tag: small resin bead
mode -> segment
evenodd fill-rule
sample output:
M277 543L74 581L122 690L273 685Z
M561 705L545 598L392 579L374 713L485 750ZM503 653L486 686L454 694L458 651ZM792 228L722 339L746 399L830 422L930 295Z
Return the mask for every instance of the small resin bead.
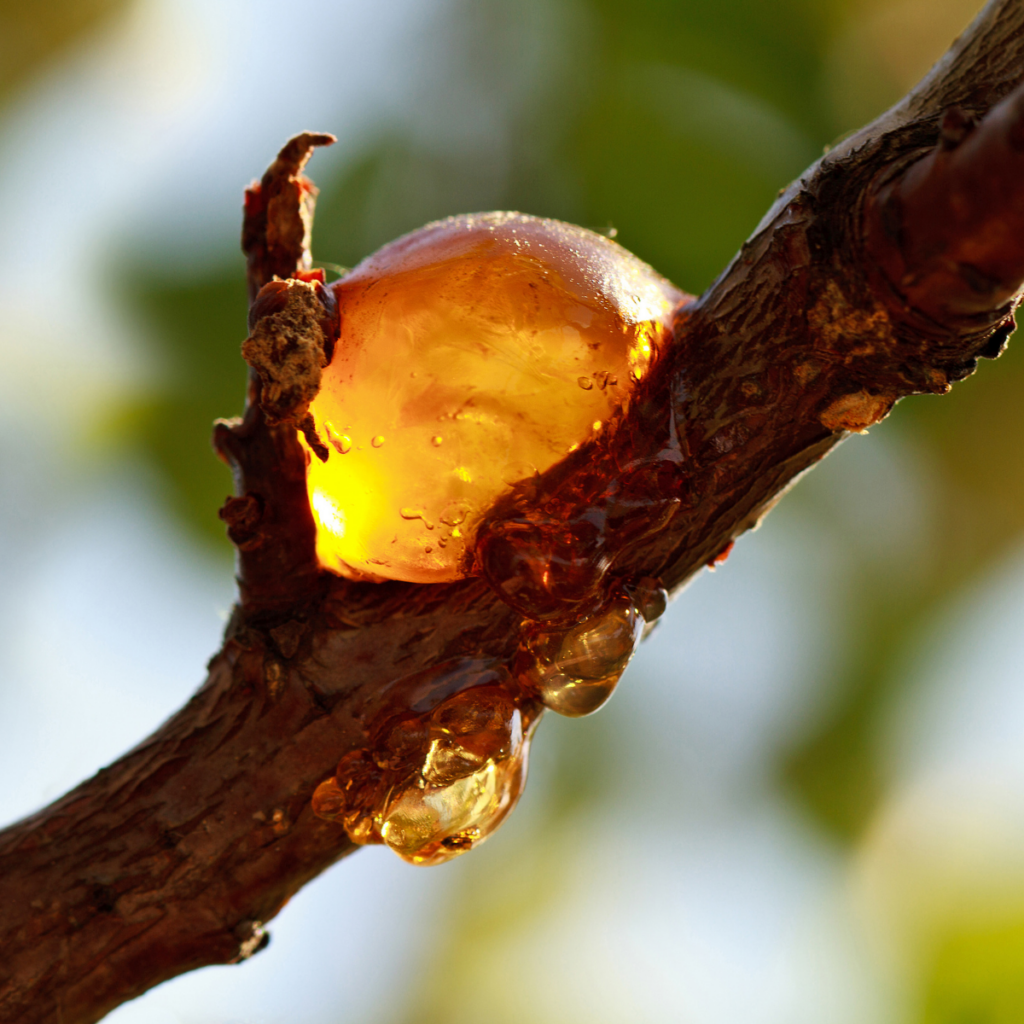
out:
M381 783L382 774L364 750L349 752L339 763L335 776L322 782L315 791L312 800L312 811L319 817L342 824L351 841L356 844L381 843L374 819L373 808L377 801L377 791Z
M643 617L645 624L642 635L644 639L650 634L667 609L669 595L662 585L660 580L650 577L644 577L626 588L626 592Z
M317 530L317 556L324 567L356 579L394 579L425 583L451 581L467 574L473 538L483 516L512 485L549 468L603 429L628 403L632 386L644 377L667 336L673 311L686 297L644 263L607 238L568 224L508 212L460 216L432 224L385 246L332 286L340 313L340 336L310 409L322 454L310 450L307 486Z
M644 619L629 600L620 597L602 612L567 630L532 630L522 644L517 661L517 673L524 686L536 693L547 708L567 717L582 717L599 709L610 698L642 635Z

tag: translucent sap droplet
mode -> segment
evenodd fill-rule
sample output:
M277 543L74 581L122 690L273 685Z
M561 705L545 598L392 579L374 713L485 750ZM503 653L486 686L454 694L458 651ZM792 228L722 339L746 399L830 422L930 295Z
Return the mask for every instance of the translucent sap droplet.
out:
M580 376L577 381L580 388L584 390L590 390L594 387L594 383L589 376Z
M372 438L371 443L374 448L379 448L383 446L385 439L383 435L377 435Z
M484 841L498 826L516 802L525 782L528 736L524 735L522 713L502 686L488 685L464 690L443 701L427 718L430 740L416 778L404 777L401 785L390 791L378 818L380 834L386 844L411 863L425 865L442 863Z
M330 443L339 454L346 454L350 452L352 448L352 442L349 436L336 434L330 424L325 424L325 432Z
M343 812L345 807L345 793L334 776L321 783L315 791L312 800L312 807L314 814L327 820L337 820Z
M658 579L651 577L645 577L640 579L634 584L626 588L634 603L649 627L653 626L666 610L668 601L668 594Z
M385 810L380 830L384 842L404 859L416 865L431 865L441 863L470 849L494 831L516 802L525 780L525 762L522 756L513 756L497 761L489 760L481 769L446 786L410 786L396 795Z
M538 631L527 637L521 646L517 670L523 684L537 693L545 706L564 716L579 717L593 713L607 702L639 642L644 625L644 619L629 600L621 597L599 614L565 631Z
M357 750L345 755L339 763L336 775L322 782L315 791L311 803L314 814L323 819L341 824L352 842L359 844L382 843L375 821L375 809L381 798L382 777L378 768L366 750Z
M441 435L434 435L431 439L431 444L435 447L441 446L443 439Z
M430 728L431 742L423 761L422 776L429 785L443 786L477 771L489 760L500 761L516 753L523 743L522 716L509 695L499 686L475 687L453 696L441 704L431 717Z

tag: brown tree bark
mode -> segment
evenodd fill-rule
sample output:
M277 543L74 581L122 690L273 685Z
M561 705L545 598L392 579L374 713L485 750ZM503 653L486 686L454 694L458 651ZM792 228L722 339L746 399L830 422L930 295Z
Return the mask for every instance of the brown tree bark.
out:
M583 611L621 581L652 576L676 590L760 518L794 479L851 431L866 429L908 394L944 392L1005 345L1024 264L1024 1L993 0L917 89L883 117L836 147L785 191L735 259L700 299L679 311L672 345L659 359L616 433L556 466L518 500L555 502L567 522L590 524L577 549L560 555L572 587L559 596L567 614ZM214 443L235 470L237 493L221 511L239 551L240 600L205 684L186 706L146 741L56 802L0 834L0 1020L86 1024L163 980L203 965L237 961L260 949L262 927L303 884L353 849L341 827L315 818L310 795L345 752L366 744L362 710L395 679L461 659L509 663L522 619L480 575L450 585L358 584L327 575L316 564L301 449L293 426L268 424L253 395L242 421L218 423ZM245 237L252 295L274 275L289 277L305 268L314 188L300 173L312 147L330 138L307 134L294 139L247 198ZM509 508L499 507L486 530L498 549ZM491 583L502 583L491 559Z

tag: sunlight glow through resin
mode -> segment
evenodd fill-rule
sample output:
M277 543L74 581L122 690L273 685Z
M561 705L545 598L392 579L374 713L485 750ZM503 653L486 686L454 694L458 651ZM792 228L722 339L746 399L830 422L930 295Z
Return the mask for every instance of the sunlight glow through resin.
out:
M399 712L371 726L372 746L347 753L339 762L335 776L320 784L313 796L313 810L319 817L342 824L351 840L359 844L384 843L405 860L418 865L440 864L474 847L488 838L513 808L525 784L530 734L541 710L534 701L517 698L508 675L481 670L472 661L455 676L464 688L440 701L432 710ZM450 687L452 676L440 675L437 690Z
M685 297L655 271L609 239L575 226L511 212L459 216L427 226L384 247L332 286L340 311L340 337L310 410L316 431L328 454L325 462L310 449L308 489L317 529L317 554L324 567L353 578L443 582L466 576L473 537L483 515L512 484L547 469L604 428L627 405L631 386L644 377L666 336L672 312Z

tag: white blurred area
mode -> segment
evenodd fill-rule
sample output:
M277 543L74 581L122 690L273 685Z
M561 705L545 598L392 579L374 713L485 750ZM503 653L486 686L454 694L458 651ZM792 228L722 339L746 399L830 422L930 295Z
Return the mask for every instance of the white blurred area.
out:
M830 658L845 645L843 577L854 560L893 561L912 574L915 537L927 527L928 469L883 429L846 445L804 484L833 510L826 521L784 504L714 575L706 574L676 600L606 711L586 722L544 721L535 744L531 783L520 809L487 847L442 869L413 869L379 848L360 852L309 886L271 924L270 948L243 965L201 971L166 984L108 1017L117 1024L371 1024L444 1018L452 1024L531 1022L750 1024L883 1024L905 1020L916 959L937 914L1008 912L985 903L984 877L1004 901L1009 877L1024 907L1024 698L1024 556L943 615L906 659L914 685L891 717L892 787L876 822L852 858L804 821L773 780L772 757L827 709ZM94 433L98 416L117 398L148 387L157 373L111 295L106 262L140 234L163 238L169 259L181 262L236 246L241 189L297 129L328 129L340 136L338 147L316 157L315 176L345 161L364 133L402 115L410 97L429 87L455 95L446 144L501 131L501 106L462 96L443 74L445 4L423 0L312 2L297 8L268 2L143 0L64 63L26 88L0 127L0 218L11 241L0 253L0 767L0 821L14 820L112 760L179 706L200 681L234 595L229 569L207 561L164 512L143 468L114 462ZM563 809L556 782L579 751L594 796ZM279 53L304 53L301 67L283 67Z

